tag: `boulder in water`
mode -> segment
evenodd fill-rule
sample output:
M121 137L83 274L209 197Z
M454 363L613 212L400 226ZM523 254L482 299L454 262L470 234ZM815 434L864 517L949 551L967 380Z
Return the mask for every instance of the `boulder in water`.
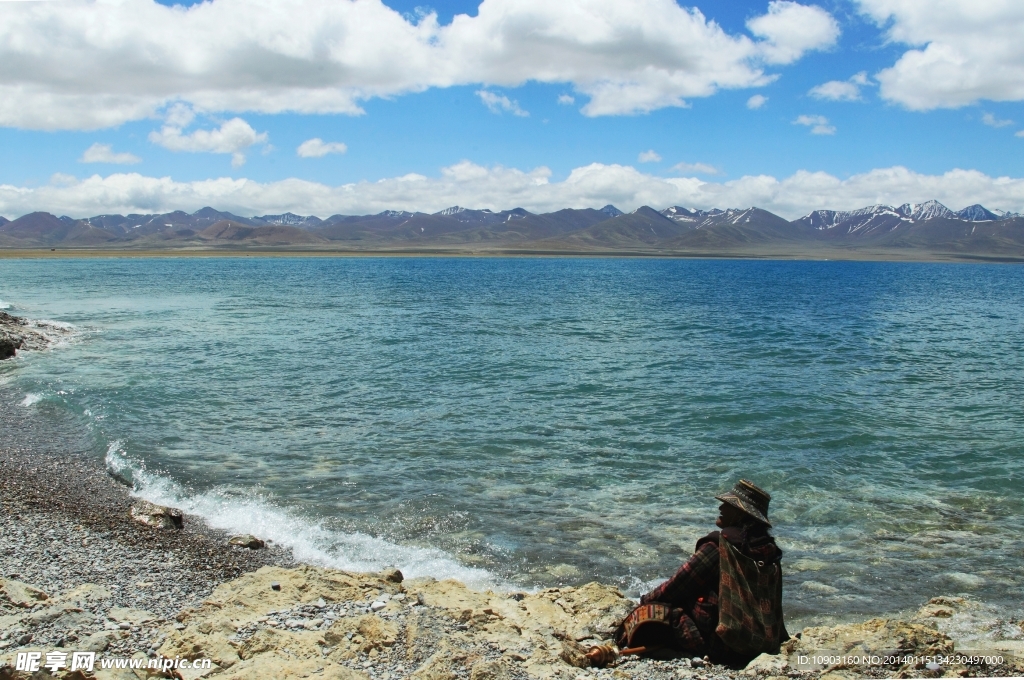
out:
M21 347L21 342L12 338L4 337L0 337L0 361L14 357L16 354L16 350Z

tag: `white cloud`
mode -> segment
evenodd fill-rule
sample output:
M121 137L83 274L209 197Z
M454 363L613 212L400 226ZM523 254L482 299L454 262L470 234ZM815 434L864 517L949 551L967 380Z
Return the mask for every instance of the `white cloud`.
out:
M836 101L855 101L860 99L860 92L857 85L846 81L830 81L812 88L809 92L810 95L818 99L824 99Z
M325 143L321 138L313 138L305 141L297 147L296 152L298 156L305 158L309 158L313 157L318 158L325 156L331 153L338 153L342 154L347 151L347 147L344 143L336 142Z
M865 71L856 74L846 81L830 81L812 88L808 93L814 98L836 101L857 101L861 99L860 87L870 84Z
M982 117L983 124L996 128L1000 128L1010 126L1014 124L1014 121L1006 119L999 119L990 113L985 113Z
M245 150L258 143L265 143L268 138L268 133L258 133L245 121L240 118L234 118L225 122L218 128L211 130L197 130L189 134L183 134L182 128L171 124L165 124L159 132L153 130L148 137L151 142L173 151L202 152L232 155L232 166L239 167L245 163Z
M503 111L512 113L517 116L524 117L530 116L528 112L520 108L518 102L510 99L506 96L497 94L486 90L480 90L475 93L492 113L501 114Z
M141 162L141 159L133 154L125 152L121 153L115 153L110 144L95 143L84 151L82 156L78 161L84 163L134 164Z
M776 77L764 71L764 64L787 64L811 50L829 48L838 32L834 19L818 7L772 1L767 14L750 20L750 30L762 39L728 33L695 9L684 9L674 0L482 0L475 16L459 15L442 27L433 13L408 18L377 0L344 3L333 0L223 0L171 7L149 0L112 1L67 0L60 2L0 2L0 125L35 129L96 129L150 117L174 102L200 113L282 112L362 114L361 101L460 85L512 88L528 82L564 83L590 99L581 109L588 116L640 113L668 106L685 106L688 98L710 96L720 89L762 86Z
M1017 137L1024 137L1024 130L1022 130L1015 133L1016 138Z
M702 163L689 163L681 162L672 167L671 169L677 172L685 174L686 173L704 174L715 175L720 174L720 171L716 167Z
M785 0L771 0L767 14L752 19L747 22L748 29L754 34L765 39L759 46L763 57L767 63L786 64L797 61L806 51L833 47L840 33L838 24L828 12L817 6L807 6Z
M655 162L659 162L663 159L659 154L652 149L647 151L641 152L638 156L638 162L643 163Z
M176 102L167 107L163 114L165 124L179 129L187 127L195 119L196 115L191 107L181 102Z
M898 204L936 199L954 209L980 202L990 208L1024 212L1024 178L992 177L978 171L956 169L940 175L923 175L901 167L878 169L843 179L821 172L800 171L782 180L768 175L748 176L724 182L710 182L691 177L657 177L628 166L595 164L574 169L564 181L550 182L551 171L543 167L528 171L499 167L483 167L464 160L431 178L416 174L336 186L295 179L266 183L245 179L220 178L186 183L132 173L76 178L64 176L53 179L49 185L31 188L0 185L0 213L11 217L39 210L82 217L106 213L165 212L177 209L192 211L208 205L242 215L277 214L287 211L319 215L376 213L389 208L434 212L455 204L497 210L520 206L537 213L565 208L601 207L609 202L626 211L646 204L660 209L672 205L687 205L703 209L758 206L792 220L817 208L853 209L879 203Z
M832 135L836 132L836 128L830 124L826 117L818 115L799 115L793 122L793 124L811 127L811 134L820 135Z
M923 2L919 0L859 0L860 8L882 26L887 26L888 39L911 46L894 64L875 75L883 98L913 110L960 107L981 100L1024 101L1024 3L1014 0L943 0L939 2Z
M758 94L752 96L747 100L746 105L748 109L754 110L759 109L768 101L768 97Z
M575 103L575 98L570 95L566 94L560 94L557 100L560 105L571 105Z

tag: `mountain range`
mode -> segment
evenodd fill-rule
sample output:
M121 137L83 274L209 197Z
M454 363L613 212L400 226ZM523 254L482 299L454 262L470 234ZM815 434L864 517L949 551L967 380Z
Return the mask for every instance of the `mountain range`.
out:
M0 248L177 249L286 248L310 250L399 251L473 251L559 253L806 255L863 251L906 255L917 251L959 257L1024 258L1024 216L994 211L976 204L955 212L936 201L898 206L875 205L852 211L817 210L792 222L760 208L697 210L674 206L659 211L645 206L627 214L610 205L600 209L566 209L538 215L519 208L497 212L454 206L436 213L390 211L360 216L334 215L326 219L291 214L244 217L206 207L193 213L101 215L80 220L38 211L10 221L0 216Z

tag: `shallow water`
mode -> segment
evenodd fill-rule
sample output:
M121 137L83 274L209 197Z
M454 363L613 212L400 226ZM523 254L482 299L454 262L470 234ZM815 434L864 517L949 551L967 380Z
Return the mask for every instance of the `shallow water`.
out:
M785 556L787 613L801 620L905 610L936 594L967 593L997 606L1021 607L1024 506L1024 269L1006 266L879 263L588 259L232 258L0 261L0 297L12 313L73 323L78 335L67 346L0 364L1 396L55 419L72 419L91 437L91 453L139 485L140 495L188 508L227 528L250 531L295 546L300 557L351 569L397 564L406 573L456 577L474 583L527 587L602 580L636 591L671 573L717 516L713 495L744 476L772 491L771 515Z

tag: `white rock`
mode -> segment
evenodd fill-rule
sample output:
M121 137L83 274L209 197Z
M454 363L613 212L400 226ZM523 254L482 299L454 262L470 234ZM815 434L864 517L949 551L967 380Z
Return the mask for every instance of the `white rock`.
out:
M779 675L788 670L789 666L788 661L785 656L762 653L748 664L742 672L746 675L756 675L760 671L768 675Z

